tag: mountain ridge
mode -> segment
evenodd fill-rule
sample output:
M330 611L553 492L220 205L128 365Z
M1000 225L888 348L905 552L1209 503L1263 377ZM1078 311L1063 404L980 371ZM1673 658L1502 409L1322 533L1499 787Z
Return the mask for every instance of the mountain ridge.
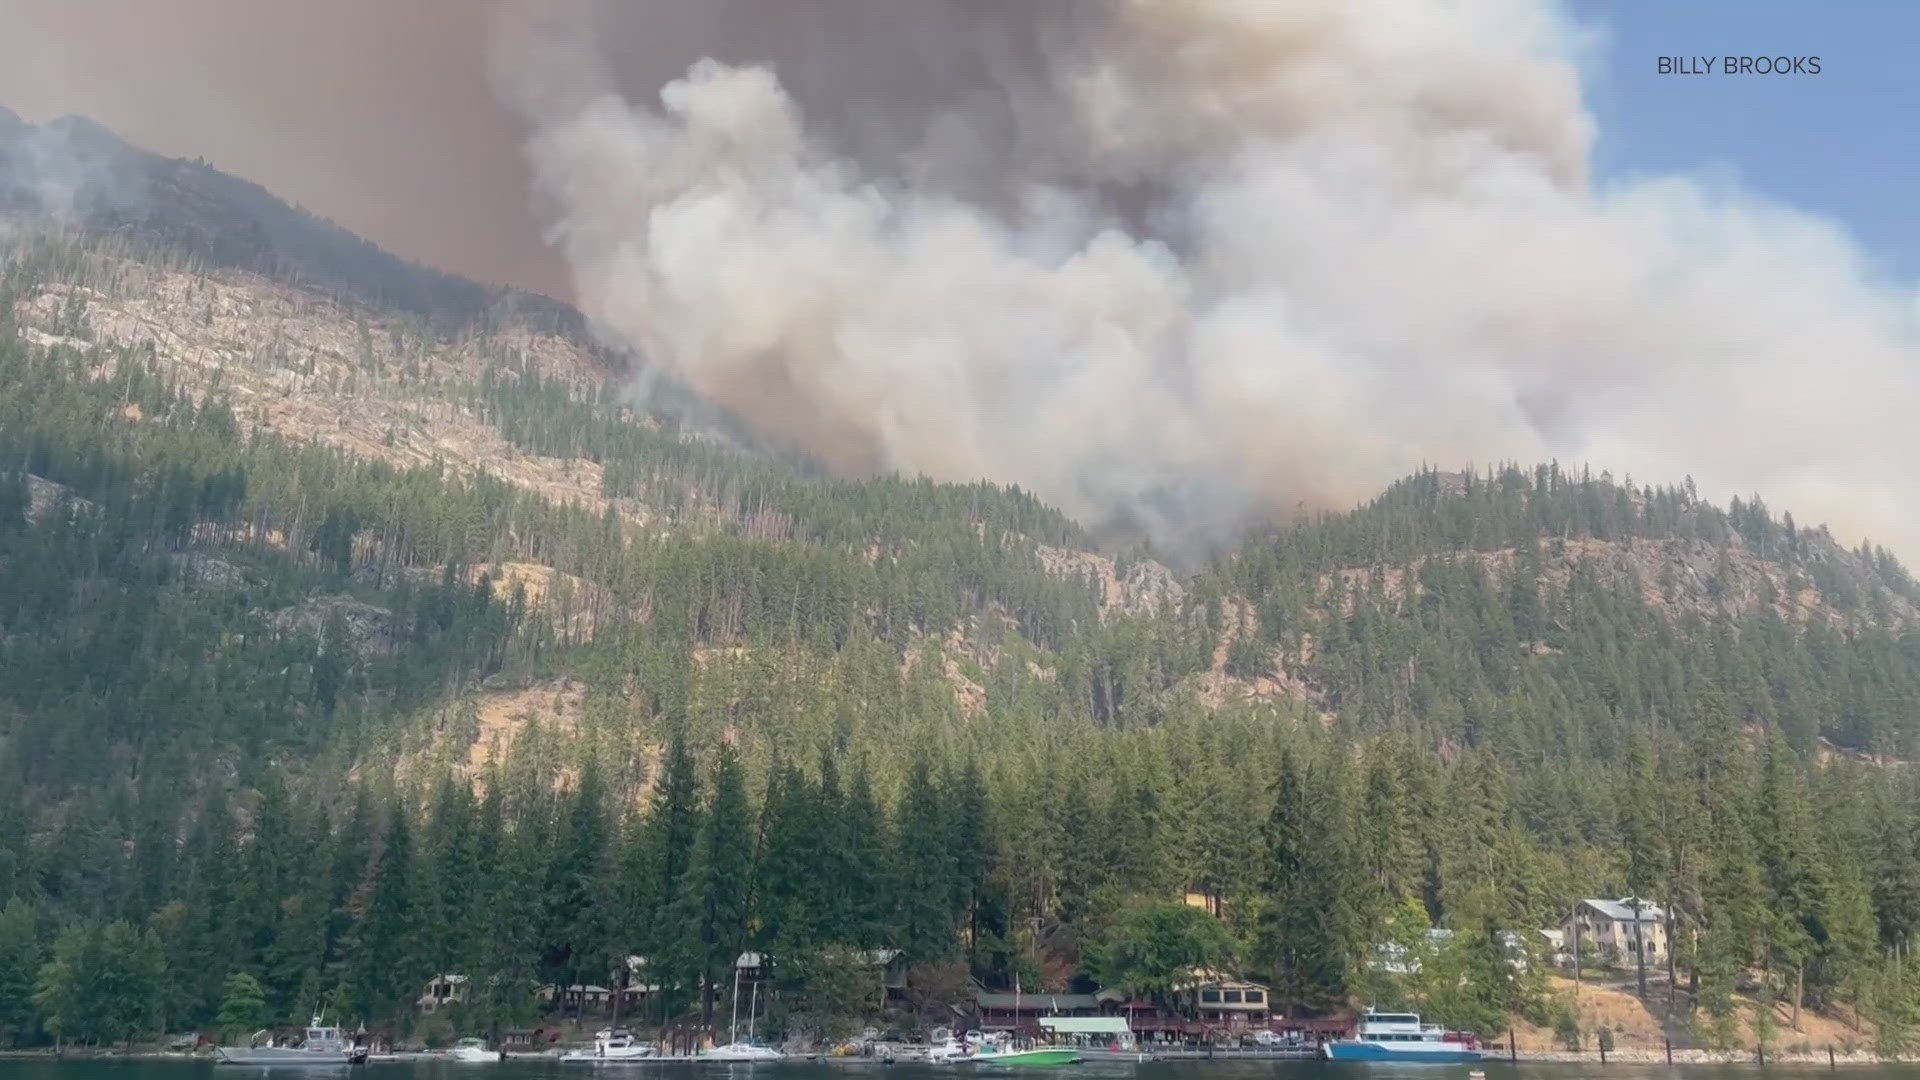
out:
M1268 529L1189 576L1140 551L1105 551L1086 528L1017 487L888 476L844 480L776 454L749 452L645 408L575 330L510 319L441 324L370 284L354 298L201 256L194 230L112 236L41 222L0 235L0 897L9 897L0 942L34 965L151 947L159 1024L199 1027L215 1018L229 972L256 978L275 1016L321 1005L399 1034L422 1023L411 1004L431 974L460 971L477 986L593 982L637 954L660 957L661 1017L693 1021L742 948L793 958L782 994L829 994L805 975L846 949L901 948L920 1008L948 1016L939 986L1139 982L1137 936L1201 918L1212 964L1272 981L1277 1001L1311 1012L1392 1000L1483 1033L1557 1007L1541 986L1497 980L1498 958L1464 981L1388 979L1366 963L1374 946L1446 925L1466 947L1554 921L1574 896L1666 895L1701 992L1685 1006L1720 1024L1741 977L1856 1015L1913 992L1875 958L1920 930L1920 787L1896 762L1920 758L1920 589L1889 553L1845 547L1750 498L1713 507L1683 485L1655 488L1549 464L1413 474L1365 505ZM509 994L475 1001L459 1025L528 1023L537 1004ZM1169 913L1189 891L1221 897L1220 915Z

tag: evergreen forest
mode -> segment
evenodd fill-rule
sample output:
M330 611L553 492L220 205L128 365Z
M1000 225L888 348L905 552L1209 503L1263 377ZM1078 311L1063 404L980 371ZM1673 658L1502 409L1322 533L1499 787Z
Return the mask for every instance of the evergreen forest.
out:
M1840 1016L1896 1051L1920 1021L1920 979L1907 959L1920 916L1920 588L1894 557L1748 499L1710 505L1685 480L1657 487L1556 463L1420 471L1363 506L1273 526L1179 575L1143 547L1109 553L1082 527L1018 488L890 476L848 480L635 410L618 377L554 377L470 323L490 360L474 378L436 381L378 360L373 326L401 317L362 307L363 376L480 419L520 453L591 464L605 512L433 461L405 467L279 433L247 396L191 379L162 355L94 333L77 298L69 333L52 340L15 325L16 307L108 258L93 242L14 240L0 272L0 1044L114 1043L298 1022L319 1011L398 1039L490 1034L552 1021L541 986L644 987L634 1023L723 1022L736 957L755 950L770 961L769 1033L840 1037L870 1021L917 1027L971 1003L974 988L1117 989L1178 1008L1191 969L1228 971L1270 985L1276 1011L1307 1017L1393 1003L1490 1036L1518 1017L1557 1022L1540 955L1516 965L1508 936L1555 926L1579 897L1644 897L1663 905L1673 955L1636 977L1650 1004L1704 1044L1727 1040L1743 1000ZM430 978L458 973L468 989L458 1008L427 1017L416 1004ZM1384 947L1432 951L1415 976L1383 972ZM905 988L889 997L872 955L897 951ZM407 349L431 353L451 332L420 322Z

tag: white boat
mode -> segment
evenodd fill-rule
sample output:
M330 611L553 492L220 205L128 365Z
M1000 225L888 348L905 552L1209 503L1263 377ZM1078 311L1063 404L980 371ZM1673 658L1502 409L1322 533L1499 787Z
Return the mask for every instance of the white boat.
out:
M775 1061L784 1059L786 1055L775 1049L747 1042L736 1042L700 1051L696 1056L697 1061L746 1062Z
M931 1064L958 1064L972 1059L974 1055L974 1047L962 1040L950 1035L931 1044L926 1052L926 1060Z
M251 1045L244 1047L221 1046L215 1049L217 1062L242 1065L292 1065L303 1066L364 1064L368 1057L370 1048L356 1045L338 1028L324 1025L321 1017L315 1016L305 1032L303 1039L295 1045L276 1046L270 1040L264 1045Z
M488 1063L503 1060L501 1052L488 1048L483 1040L478 1038L462 1038L454 1047L447 1051L447 1056L452 1060L465 1063Z
M1323 1043L1322 1054L1331 1061L1366 1060L1406 1062L1449 1063L1480 1061L1482 1055L1468 1035L1448 1031L1437 1025L1423 1024L1419 1015L1411 1013L1378 1013L1370 1009L1363 1016L1353 1037Z
M597 1031L592 1047L571 1051L561 1056L560 1061L598 1063L633 1061L656 1057L656 1049L654 1045L636 1039L625 1029L616 1028Z

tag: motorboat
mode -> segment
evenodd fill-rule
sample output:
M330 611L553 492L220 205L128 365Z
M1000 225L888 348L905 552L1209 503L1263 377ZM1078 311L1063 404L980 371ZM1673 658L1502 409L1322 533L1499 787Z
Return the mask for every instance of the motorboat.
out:
M625 1029L616 1028L597 1031L592 1047L567 1052L559 1060L563 1062L577 1062L600 1063L642 1060L656 1056L656 1047L652 1044L637 1039Z
M216 1061L227 1064L264 1066L285 1065L313 1066L320 1065L358 1065L366 1062L371 1048L357 1045L337 1027L325 1025L320 1016L315 1016L299 1041L291 1045L276 1045L270 1038L264 1045L252 1043L245 1047L221 1046L215 1049Z
M462 1038L446 1053L449 1059L465 1063L488 1063L502 1061L505 1057L501 1052L487 1047L484 1041L478 1038Z
M1076 1048L1045 1045L1018 1047L1007 1033L997 1033L982 1039L969 1060L978 1065L1008 1067L1047 1067L1073 1064L1081 1058Z

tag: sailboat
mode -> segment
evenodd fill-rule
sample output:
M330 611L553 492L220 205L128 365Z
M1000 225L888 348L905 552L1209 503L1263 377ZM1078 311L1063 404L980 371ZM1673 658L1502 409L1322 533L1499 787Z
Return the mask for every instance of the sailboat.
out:
M753 1021L757 1006L758 979L753 983L750 992L748 1035L745 1041L738 1040L738 990L740 979L740 967L736 962L731 1022L729 1030L735 1041L699 1052L696 1056L697 1060L742 1063L783 1060L786 1055L772 1048L757 1045L752 1040Z

